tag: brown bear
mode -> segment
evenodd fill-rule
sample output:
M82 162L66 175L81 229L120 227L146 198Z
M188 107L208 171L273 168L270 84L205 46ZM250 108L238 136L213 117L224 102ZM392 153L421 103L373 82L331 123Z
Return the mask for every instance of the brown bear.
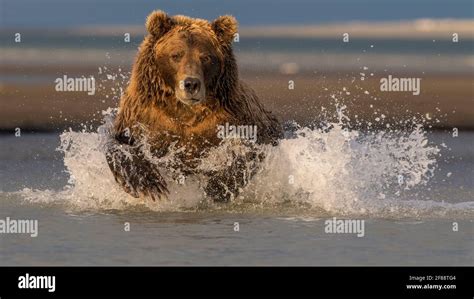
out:
M118 183L134 197L147 196L154 200L168 194L167 184L157 166L143 150L144 143L154 158L161 158L169 152L170 146L181 149L177 155L178 167L181 174L188 175L193 173L202 158L206 156L211 148L219 146L223 140L217 133L218 126L255 126L257 130L256 144L276 144L282 136L282 128L274 116L262 107L254 91L239 80L238 69L231 45L237 30L237 22L233 16L222 16L212 22L178 15L172 17L161 11L154 11L148 17L146 22L147 34L139 49L132 71L130 82L122 97L113 128L114 142L108 144L106 155L108 163ZM204 189L207 195L217 201L227 201L237 194L239 189L247 182L242 164L250 160L256 161L263 158L255 152L242 156L236 156L233 163L223 170L207 173L209 179ZM246 143L251 147L255 144Z

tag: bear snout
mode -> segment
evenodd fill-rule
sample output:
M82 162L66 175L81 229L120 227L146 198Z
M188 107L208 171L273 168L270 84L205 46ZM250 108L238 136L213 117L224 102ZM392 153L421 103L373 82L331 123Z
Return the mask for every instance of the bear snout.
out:
M200 79L191 77L187 77L184 81L184 86L185 92L192 96L196 95L199 91L200 89L201 83Z
M176 93L177 99L185 104L190 105L194 105L204 101L205 97L205 90L204 85L201 79L197 76L186 75L183 80L180 80L179 87Z

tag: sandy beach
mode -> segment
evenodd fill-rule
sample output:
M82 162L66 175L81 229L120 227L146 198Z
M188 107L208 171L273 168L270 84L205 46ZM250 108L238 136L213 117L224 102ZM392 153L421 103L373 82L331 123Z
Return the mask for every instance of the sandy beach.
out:
M306 125L321 121L334 121L336 105L346 106L345 113L350 119L346 122L356 127L361 123L372 123L373 128L400 126L400 122L415 116L427 120L423 124L428 128L453 130L451 128L474 130L474 104L472 78L465 75L418 75L421 79L421 91L418 96L408 92L381 92L380 87L380 78L388 76L378 72L371 77L368 72L363 81L359 72L316 73L282 74L274 72L243 70L240 77L256 91L263 103L283 121L295 121L302 125ZM84 67L68 68L66 72L60 68L18 68L2 66L0 70L19 77L23 71L31 74L40 73L50 79L38 82L5 82L0 87L0 110L2 114L0 121L0 127L3 131L12 132L16 128L35 131L56 131L71 128L78 129L83 124L91 125L95 127L102 122L101 111L118 105L118 99L112 96L111 88L116 87L115 82L104 81L100 90L93 95L88 95L84 92L56 92L54 78L62 72L74 76L98 76L96 67ZM395 76L403 77L414 76L414 74L390 73ZM289 89L289 81L294 81L294 89ZM375 121L382 113L385 117L382 121Z

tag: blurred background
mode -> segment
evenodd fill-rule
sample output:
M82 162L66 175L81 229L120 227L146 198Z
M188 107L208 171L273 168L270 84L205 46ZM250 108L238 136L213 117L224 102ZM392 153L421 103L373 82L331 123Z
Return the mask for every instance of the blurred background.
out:
M474 65L474 2L469 0L367 0L283 1L279 0L201 1L162 1L20 0L0 0L0 130L12 132L17 128L34 131L55 131L87 125L94 129L102 121L101 110L118 105L120 90L125 87L137 48L145 35L144 24L146 17L152 10L161 9L172 15L180 14L212 20L221 15L232 13L240 22L239 39L234 44L242 79L251 85L268 108L272 110L283 120L294 120L303 125L334 118L337 114L332 112L343 107L350 126L380 128L403 126L407 119L417 118L425 127L437 129L474 129L473 69ZM84 92L56 92L54 80L65 75L69 77L95 76L98 91L91 97ZM409 92L380 92L380 78L387 76L421 78L421 94L416 96ZM344 33L348 33L349 42L343 42ZM294 89L289 89L289 80L294 81ZM453 42L453 34L457 34L459 42ZM126 33L130 34L130 42L125 41ZM16 43L17 32L22 40Z

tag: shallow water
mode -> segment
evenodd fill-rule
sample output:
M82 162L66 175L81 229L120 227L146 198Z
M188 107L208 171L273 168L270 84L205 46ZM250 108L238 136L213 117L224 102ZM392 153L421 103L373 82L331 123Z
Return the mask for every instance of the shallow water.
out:
M473 265L474 255L473 229L474 209L474 133L463 132L455 139L448 133L437 132L428 134L415 130L404 135L412 138L398 139L387 134L366 136L359 132L346 132L337 126L328 132L304 129L299 137L283 141L280 146L269 151L263 169L234 203L219 205L206 202L192 178L183 186L171 186L172 194L170 200L160 202L142 201L129 197L116 186L100 151L100 133L68 132L61 134L24 134L20 137L0 136L0 218L39 219L39 235L35 239L25 235L1 234L0 265ZM334 216L365 220L365 236L360 238L350 234L326 234L324 222ZM130 231L125 231L123 225L130 222ZM458 231L453 231L453 221L458 224ZM398 181L398 174L403 174L403 182ZM234 230L235 223L239 223L239 231Z

